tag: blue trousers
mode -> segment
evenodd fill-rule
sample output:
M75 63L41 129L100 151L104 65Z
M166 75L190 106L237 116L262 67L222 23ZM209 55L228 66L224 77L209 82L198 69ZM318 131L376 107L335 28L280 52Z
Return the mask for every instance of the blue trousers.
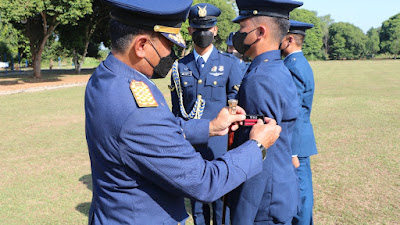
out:
M192 212L193 219L195 225L210 225L210 221L211 215L209 204L191 200ZM219 199L214 202L211 203L212 208L213 212L213 225L221 225L222 223L223 206L223 202L222 199ZM229 221L229 208L227 208L226 211L225 223L226 225L230 224Z
M310 157L299 157L300 165L297 169L297 172L299 179L300 194L301 202L300 210L297 215L293 218L292 225L313 225L313 220L312 216L314 199L313 198L312 175L310 164Z

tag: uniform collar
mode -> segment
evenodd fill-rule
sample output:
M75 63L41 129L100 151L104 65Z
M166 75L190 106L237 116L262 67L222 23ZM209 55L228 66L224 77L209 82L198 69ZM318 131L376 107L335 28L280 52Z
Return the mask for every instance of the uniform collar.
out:
M214 49L214 46L208 50L203 56L202 54L202 57L205 63L207 63L207 61L209 58L211 54ZM195 61L197 62L198 57L200 57L200 55L196 52L195 48L193 52L194 53Z
M295 51L289 54L285 57L285 59L289 57L291 55L297 53L302 52L302 50L297 50L299 51Z
M109 69L111 71L118 76L123 76L128 78L129 79L135 79L135 76L136 74L140 76L154 84L152 80L147 77L147 76L136 70L130 67L121 61L117 58L111 53L110 53L104 62L105 67Z
M261 54L256 57L252 62L248 70L251 70L256 67L263 62L272 61L281 60L281 51L279 50L273 50Z

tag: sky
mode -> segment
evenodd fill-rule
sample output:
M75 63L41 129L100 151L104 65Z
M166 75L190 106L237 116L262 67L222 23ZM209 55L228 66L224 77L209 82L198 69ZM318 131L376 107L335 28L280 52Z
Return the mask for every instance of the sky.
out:
M400 0L379 0L375 1L369 0L298 0L304 3L301 8L309 10L316 11L318 16L322 16L330 14L332 19L336 22L347 22L352 24L362 29L366 33L371 27L376 28L380 27L384 21L397 14L400 13Z

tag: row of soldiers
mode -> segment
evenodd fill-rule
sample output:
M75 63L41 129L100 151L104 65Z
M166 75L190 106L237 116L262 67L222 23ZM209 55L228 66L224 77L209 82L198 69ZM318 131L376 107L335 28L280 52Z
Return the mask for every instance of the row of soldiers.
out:
M212 4L202 3L192 6L188 0L152 1L105 0L112 6L110 29L112 52L100 65L89 80L85 93L86 135L91 163L93 186L93 197L89 215L89 224L184 224L188 217L184 203L184 197L191 199L192 213L195 225L210 224L212 212L213 224L245 225L250 224L313 224L312 217L313 197L309 156L317 153L310 117L314 88L313 73L301 50L306 29L313 28L311 24L289 20L289 12L303 3L289 0L236 0L240 15L232 21L240 24L240 30L231 34L227 42L229 54L217 50L212 43L218 31L217 18L222 12ZM175 44L182 47L186 46L180 32L180 25L189 17L189 32L194 43L194 51L178 61L171 47ZM172 68L171 80L172 114L163 95L151 79L164 78ZM237 115L230 114L226 104L228 99L238 99ZM263 116L252 126L244 126L245 115ZM228 130L235 131L232 150L227 151ZM252 59L250 64L238 59L238 55Z
M206 3L200 3L191 7L189 14L189 33L194 43L194 51L179 61L177 72L172 74L172 79L170 88L172 99L172 111L174 115L187 119L213 119L226 104L228 99L239 98L238 91L244 76L253 76L252 69L248 70L249 64L243 61L242 56L246 57L246 51L242 49L240 42L244 40L238 40L240 33L232 32L227 39L227 54L216 49L212 43L218 31L217 19L221 12L216 6ZM303 199L302 208L296 217L293 224L312 224L312 215L313 199L311 175L309 156L317 153L316 149L313 131L310 121L310 116L314 87L313 73L309 64L301 51L305 36L305 31L314 26L310 24L291 20L289 31L278 46L284 59L285 66L290 70L299 98L298 107L295 101L290 101L291 97L286 95L286 101L291 102L288 110L290 115L290 108L296 108L301 110L293 129L291 145L282 147L288 151L292 148L292 162L296 169L301 182L301 195ZM225 217L229 218L229 209L225 213L222 199L218 200L210 204L191 200L192 213L195 225L201 225L210 224L210 210L213 216L213 224L221 224L223 220L222 214L226 213ZM254 102L245 108L247 113L253 112L258 114L263 113L276 119L276 111L283 111L279 106L271 104L268 98L268 92L264 89L253 89L262 82L254 81L252 86L248 86L251 100L243 96L240 102ZM227 135L210 138L207 144L199 145L194 145L196 151L200 153L204 159L213 160L223 155L227 150ZM234 221L242 221L243 209L237 210L245 205L239 203L232 206ZM264 183L259 186L255 184L257 178L253 178L246 183L252 182L251 187L244 191L254 194L254 190L264 190ZM236 201L246 193L238 194L236 190L230 194L230 201ZM260 174L260 180L267 179L273 175L265 170L265 174ZM268 157L266 161L274 166L286 166L273 163L273 157ZM279 191L276 195L290 196L292 194ZM256 79L269 79L262 70L262 77ZM277 94L286 92L285 88L279 88ZM275 176L284 176L279 172L275 172ZM292 82L288 81L283 87L287 87ZM273 69L269 76L275 76ZM249 137L244 130L243 137ZM290 93L284 93L293 95L294 87ZM193 107L202 105L203 102L205 107ZM226 224L229 224L229 219L225 219ZM241 91L242 96L247 92ZM274 79L282 80L278 76ZM279 125L283 119L277 121ZM240 52L235 49L236 45ZM233 224L244 224L242 222ZM245 184L237 189L241 189ZM269 101L264 104L265 100Z

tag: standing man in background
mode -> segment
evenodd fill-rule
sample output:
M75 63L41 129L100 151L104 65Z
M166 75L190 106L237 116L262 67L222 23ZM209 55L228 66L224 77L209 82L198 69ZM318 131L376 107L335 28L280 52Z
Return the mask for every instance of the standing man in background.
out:
M299 114L294 128L292 140L292 155L293 164L297 169L300 185L301 208L297 216L294 217L292 224L305 225L313 224L312 212L313 210L313 198L312 175L310 163L310 156L317 154L316 144L312 125L310 121L310 117L312 106L314 91L314 79L313 72L309 64L302 51L302 47L306 34L306 30L311 28L315 25L291 20L290 23L290 28L281 45L282 55L285 57L284 62L285 66L290 70L294 82L296 86L297 92L299 99Z
M296 88L294 84L290 73L283 63L279 46L289 29L289 12L303 4L300 2L285 0L236 0L240 15L233 21L240 23L240 30L233 36L233 43L238 52L253 59L247 73L244 77L238 95L238 101L248 114L268 116L276 119L277 123L282 127L282 134L275 144L268 151L266 159L263 163L263 171L241 185L229 194L228 199L231 208L231 221L233 225L272 224L290 224L298 209L299 194L298 179L292 161L292 152L291 147L292 135L296 119L298 115L298 108ZM241 127L235 133L234 146L238 146L249 139L250 127Z
M189 27L188 29L194 43L194 51L179 61L178 70L172 73L171 91L172 101L172 111L175 116L181 117L186 120L195 119L210 119L215 118L218 113L223 107L227 106L228 99L235 98L244 73L239 66L238 59L234 56L217 50L212 43L218 31L217 22L217 18L221 13L220 9L211 4L203 3L194 5L190 8L189 17ZM227 135L223 136L209 138L208 144L202 144L194 145L195 150L200 153L205 160L214 160L221 156L227 152ZM195 225L201 225L210 224L211 214L209 204L191 200L192 212ZM221 224L222 220L223 203L221 199L217 199L215 202L211 203L213 216L213 225Z
M244 61L243 59L243 55L238 52L233 45L233 36L235 33L236 32L231 32L227 39L226 43L227 45L227 50L226 52L235 56L239 59L239 63L241 68L242 68L243 74L245 74L247 70L250 63Z

